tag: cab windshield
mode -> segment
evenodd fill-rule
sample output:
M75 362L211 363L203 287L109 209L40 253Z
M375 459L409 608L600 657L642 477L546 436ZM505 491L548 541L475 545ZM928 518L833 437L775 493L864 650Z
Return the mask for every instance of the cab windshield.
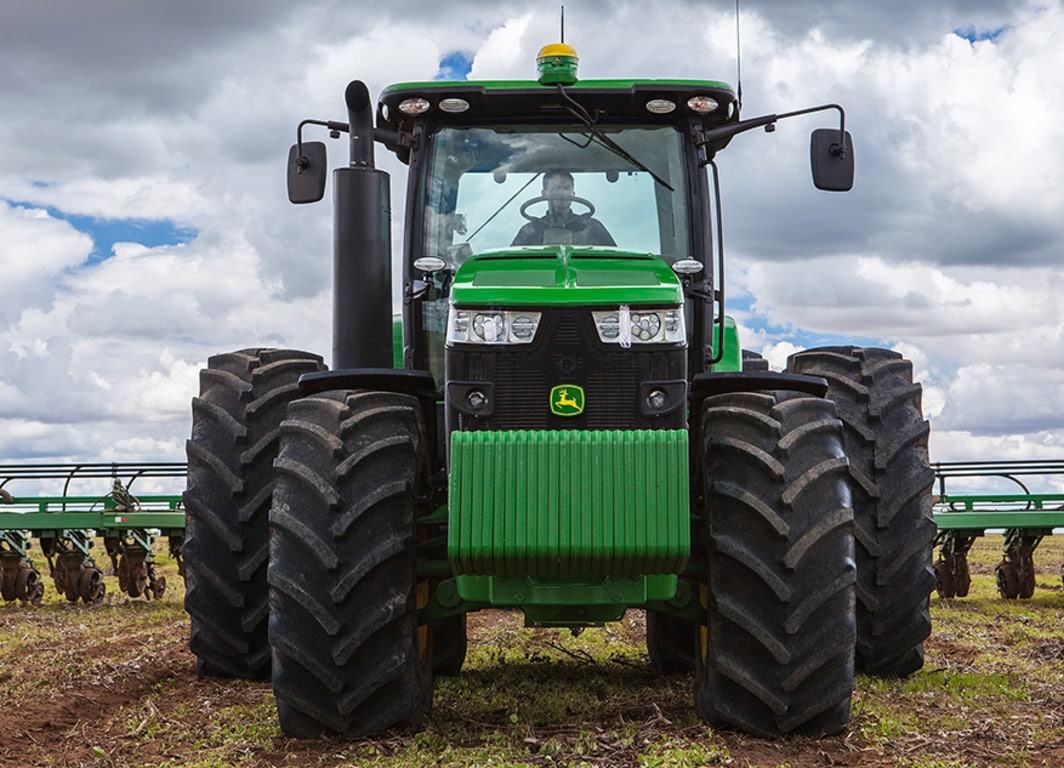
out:
M431 289L421 302L420 325L428 368L441 385L444 373L444 347L451 275L471 255L488 251L525 249L531 256L550 245L567 244L624 252L653 253L670 263L689 257L689 229L685 199L687 189L682 134L675 127L601 126L606 142L579 125L561 127L443 128L430 135L431 140L421 223L421 249L414 248L413 259L425 256L441 258L446 266L427 277Z
M630 252L655 253L670 263L688 256L688 228L684 202L685 182L682 135L674 127L602 127L620 150L607 146L582 126L565 127L443 128L434 134L434 149L428 171L423 227L424 248L419 255L438 256L453 269L472 254L504 248L565 244L608 247Z

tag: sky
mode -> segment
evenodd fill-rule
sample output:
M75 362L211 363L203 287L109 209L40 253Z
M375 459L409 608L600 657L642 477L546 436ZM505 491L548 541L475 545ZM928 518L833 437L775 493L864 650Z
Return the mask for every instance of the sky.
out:
M376 94L388 83L442 78L533 79L538 48L559 38L559 4L452 2L213 0L0 0L0 140L7 149L0 170L0 462L183 461L200 370L210 354L257 346L300 348L328 356L331 348L331 205L290 206L284 184L286 155L302 118L345 120L344 87L358 77ZM854 138L857 173L852 193L815 191L808 173L808 132L836 124L831 112L781 122L774 133L747 132L721 153L729 307L744 332L744 347L764 353L775 369L802 347L847 343L894 348L913 360L931 426L931 461L1064 458L1064 143L1058 140L1064 115L1064 7L1047 0L897 0L891 3L831 3L808 0L749 0L741 5L738 68L735 5L731 0L658 0L654 3L569 0L565 5L565 41L578 49L581 77L671 77L742 81L744 118L840 102ZM392 173L394 248L400 254L404 167L379 148L377 166ZM345 161L342 140L330 144L332 163Z

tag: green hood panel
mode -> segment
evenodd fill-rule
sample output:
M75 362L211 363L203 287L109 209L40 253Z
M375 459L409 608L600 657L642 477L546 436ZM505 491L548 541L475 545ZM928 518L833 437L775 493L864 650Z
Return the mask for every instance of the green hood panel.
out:
M526 306L567 305L582 306L627 304L665 306L677 306L683 303L682 289L677 277L666 263L656 255L590 247L553 246L549 247L521 248L484 252L471 257L457 271L452 288L453 303L457 306Z

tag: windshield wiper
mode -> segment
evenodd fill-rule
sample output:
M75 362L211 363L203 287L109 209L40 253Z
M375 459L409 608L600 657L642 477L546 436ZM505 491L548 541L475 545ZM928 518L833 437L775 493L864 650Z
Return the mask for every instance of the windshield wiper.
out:
M600 129L585 108L572 98L561 84L558 84L559 94L572 106L567 106L566 110L580 121L600 144L627 162L652 176L654 180L671 191L675 191L672 186L658 175L645 164L617 143Z

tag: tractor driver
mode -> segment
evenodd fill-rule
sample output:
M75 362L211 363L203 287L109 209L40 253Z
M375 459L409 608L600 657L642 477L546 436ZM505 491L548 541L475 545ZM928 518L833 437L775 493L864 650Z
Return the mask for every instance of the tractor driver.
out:
M512 242L513 246L553 244L596 245L616 246L616 242L602 223L593 217L590 212L582 214L574 214L571 209L575 188L572 174L563 170L551 170L544 173L542 195L547 199L548 211L542 218L531 218L519 231Z

